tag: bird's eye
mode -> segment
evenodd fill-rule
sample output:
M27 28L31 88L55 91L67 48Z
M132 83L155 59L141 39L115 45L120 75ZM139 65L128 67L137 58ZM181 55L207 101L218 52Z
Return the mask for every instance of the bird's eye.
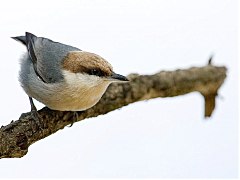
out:
M92 75L99 76L103 76L103 74L101 70L97 69L91 69L89 74Z

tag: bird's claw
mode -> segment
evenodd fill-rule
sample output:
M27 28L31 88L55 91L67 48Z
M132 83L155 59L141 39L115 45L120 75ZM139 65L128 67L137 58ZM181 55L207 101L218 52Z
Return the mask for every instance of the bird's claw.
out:
M78 112L75 112L74 110L73 114L72 119L70 126L67 127L72 127L75 122L77 121L79 116L78 117Z
M34 119L37 126L40 130L43 130L44 128L44 122L42 118L41 118L39 114L36 110L32 110L31 113L32 118Z

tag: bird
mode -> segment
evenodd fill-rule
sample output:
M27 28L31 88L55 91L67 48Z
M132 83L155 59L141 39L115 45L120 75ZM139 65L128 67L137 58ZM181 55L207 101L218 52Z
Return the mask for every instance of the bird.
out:
M114 82L125 82L129 81L125 76L115 73L110 63L102 57L94 53L82 50L78 48L58 42L43 37L39 37L27 31L24 36L11 37L26 46L27 52L22 57L20 61L19 81L24 91L28 95L31 107L31 111L36 114L37 110L33 102L34 99L42 103L52 110L65 111L84 111L94 106L101 98L110 84Z

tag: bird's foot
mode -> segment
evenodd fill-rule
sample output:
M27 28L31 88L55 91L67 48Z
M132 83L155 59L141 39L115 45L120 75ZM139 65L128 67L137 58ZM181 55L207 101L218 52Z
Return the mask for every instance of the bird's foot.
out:
M78 118L79 117L78 112L74 111L73 113L72 120L70 126L67 127L72 127L75 122L77 122Z
M41 117L37 111L38 110L31 110L31 115L33 119L34 119L37 126L40 130L43 130L45 126L44 123L43 119Z
M29 99L31 107L31 115L34 120L35 120L37 127L41 130L43 130L45 125L43 120L39 114L36 107L35 106L33 102L32 96L31 98L29 95Z

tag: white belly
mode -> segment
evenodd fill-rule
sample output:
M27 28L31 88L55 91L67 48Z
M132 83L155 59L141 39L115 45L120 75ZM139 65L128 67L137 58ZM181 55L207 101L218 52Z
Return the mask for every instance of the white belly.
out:
M39 79L38 86L34 86L34 83L22 84L23 88L28 95L44 104L51 109L55 110L66 111L82 111L92 107L93 106L98 102L106 90L109 84L110 83L104 83L95 87L87 87L89 88L79 86L74 87L70 87L66 84L58 84L56 83L52 84L48 84L44 83L40 80Z

